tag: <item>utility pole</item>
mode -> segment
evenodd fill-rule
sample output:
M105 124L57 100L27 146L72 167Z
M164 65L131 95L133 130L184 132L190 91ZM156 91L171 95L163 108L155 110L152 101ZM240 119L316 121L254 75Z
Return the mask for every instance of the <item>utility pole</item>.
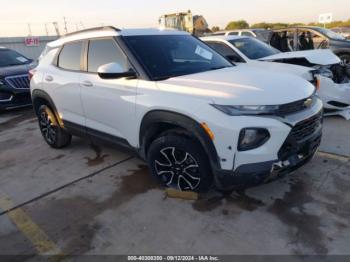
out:
M29 34L27 35L32 36L32 33L30 24L28 22L28 32Z
M64 28L66 35L68 33L67 24L66 19L67 18L63 17L64 24Z
M60 35L59 27L57 22L53 22L53 25L55 29L56 33L57 36L61 36Z
M47 23L45 23L45 27L46 35L49 36L48 27L47 28Z

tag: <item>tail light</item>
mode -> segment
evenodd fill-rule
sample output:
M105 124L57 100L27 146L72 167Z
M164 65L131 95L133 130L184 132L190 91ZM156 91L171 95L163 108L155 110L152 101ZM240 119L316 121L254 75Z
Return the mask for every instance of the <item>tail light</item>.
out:
M32 69L33 70L29 70L29 73L28 78L29 76L29 80L30 82L36 72L36 70Z

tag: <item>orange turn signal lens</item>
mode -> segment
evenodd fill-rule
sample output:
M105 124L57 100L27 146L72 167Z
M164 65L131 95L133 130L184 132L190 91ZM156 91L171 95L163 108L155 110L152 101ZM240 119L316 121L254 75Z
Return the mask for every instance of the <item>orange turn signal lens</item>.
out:
M202 123L201 126L205 131L211 139L212 140L214 140L215 137L214 134L210 129L206 123Z

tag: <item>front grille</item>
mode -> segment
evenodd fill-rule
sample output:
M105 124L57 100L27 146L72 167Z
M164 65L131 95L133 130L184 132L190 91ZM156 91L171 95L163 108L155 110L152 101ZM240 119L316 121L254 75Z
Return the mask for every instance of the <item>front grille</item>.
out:
M306 99L305 99L290 103L282 105L279 106L278 114L282 116L283 116L299 112L307 108L306 101L310 98Z
M322 125L322 120L323 114L321 111L320 113L295 125L292 129L289 135L279 151L278 156L280 160L284 161L289 159L293 156L299 156L300 155L307 156L314 153L319 146L321 141L322 134L319 129Z
M292 129L290 135L292 137L298 142L302 141L306 138L313 134L322 124L322 113L320 113L295 125Z
M5 80L7 84L16 89L29 89L30 85L29 78L28 74L24 74L26 75L18 75L6 77Z

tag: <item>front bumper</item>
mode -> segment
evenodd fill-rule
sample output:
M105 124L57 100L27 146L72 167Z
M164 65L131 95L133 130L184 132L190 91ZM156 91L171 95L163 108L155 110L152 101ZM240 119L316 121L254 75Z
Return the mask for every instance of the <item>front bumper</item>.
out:
M0 110L4 110L14 108L26 106L28 106L32 104L31 98L30 91L29 89L15 89L11 87L4 86L0 86Z
M215 172L216 183L218 188L221 189L226 190L249 187L268 182L279 178L285 176L285 175L294 171L309 162L315 154L321 142L322 134L322 111L320 113L310 118L299 123L299 127L303 128L304 121L314 121L317 125L313 131L306 136L300 136L300 133L295 132L295 126L291 131L278 153L278 159L258 163L246 164L240 166L233 171L219 170Z

